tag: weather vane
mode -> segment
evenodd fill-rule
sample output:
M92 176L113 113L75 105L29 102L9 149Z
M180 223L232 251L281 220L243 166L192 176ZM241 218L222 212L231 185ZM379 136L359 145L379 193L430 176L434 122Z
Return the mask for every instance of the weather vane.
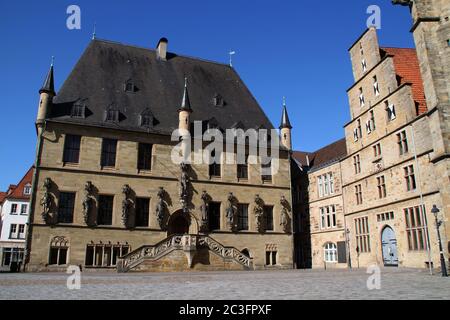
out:
M94 27L93 31L92 40L95 40L96 38L96 23L94 23Z

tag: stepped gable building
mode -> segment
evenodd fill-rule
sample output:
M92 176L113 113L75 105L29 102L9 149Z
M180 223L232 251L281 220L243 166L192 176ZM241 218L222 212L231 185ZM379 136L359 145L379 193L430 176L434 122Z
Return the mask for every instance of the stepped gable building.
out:
M53 65L41 90L37 121L38 147L26 261L28 270L64 270L67 265L81 265L85 268L116 268L121 271L149 270L153 271L293 268L292 208L290 166L291 128L285 107L283 111L280 156L264 167L270 169L274 161L279 161L279 171L262 175L261 159L257 158L257 164L227 164L224 157L236 157L224 151L218 164L174 164L171 159L172 150L179 142L170 140L174 129L192 130L194 121L201 121L203 129L274 129L271 123L235 70L228 65L174 54L167 51L168 41L164 37L153 50L100 40L92 41L58 92L54 88Z

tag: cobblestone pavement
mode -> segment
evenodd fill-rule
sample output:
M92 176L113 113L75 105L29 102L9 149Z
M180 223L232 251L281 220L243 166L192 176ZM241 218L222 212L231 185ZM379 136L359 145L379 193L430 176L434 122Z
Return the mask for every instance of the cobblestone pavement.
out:
M321 270L257 271L240 272L146 273L119 274L111 272L94 272L82 273L81 290L68 290L66 284L68 275L61 273L40 273L14 274L4 273L0 274L0 299L108 299L195 299L254 299L258 300L271 299L419 299L450 299L450 278L443 278L438 275L431 276L424 270L400 269L381 269L381 290L368 290L366 283L369 276L363 269L350 271L346 270L325 271Z

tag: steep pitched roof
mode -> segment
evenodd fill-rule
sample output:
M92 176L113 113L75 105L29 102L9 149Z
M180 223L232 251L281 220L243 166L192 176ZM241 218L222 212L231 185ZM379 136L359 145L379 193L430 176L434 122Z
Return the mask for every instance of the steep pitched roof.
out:
M25 195L24 193L24 189L27 184L31 185L33 176L34 168L35 167L31 167L24 176L16 187L8 194L7 193L6 199L26 200L30 199L30 195Z
M308 166L307 162L307 156L309 159L309 166L311 170L319 169L337 161L341 159L346 156L347 152L346 143L345 139L341 139L313 152L293 151L293 157L303 166Z
M411 48L390 48L384 47L380 49L386 54L392 55L396 72L401 79L401 84L410 83L412 86L413 99L418 103L418 115L426 112L427 108L422 79L420 69L419 62L417 56L416 50Z
M52 64L47 75L42 87L39 92L40 93L46 92L54 95L55 94L54 85L54 69Z
M0 205L3 203L7 195L7 193L5 192L0 192Z
M156 51L102 40L93 40L89 45L54 99L54 105L49 116L50 120L120 129L168 134L178 127L178 111L182 102L185 76L188 78L189 100L193 110L191 121L215 118L222 129L231 128L236 122L241 121L245 128L256 128L262 125L271 130L273 126L235 70L227 65L168 53L166 62L156 58ZM139 116L144 109L150 109L155 118L155 126L149 129L139 126ZM85 102L86 114L85 118L71 117L71 109L74 103L81 100ZM104 122L105 110L112 106L119 111L119 122ZM126 92L123 85L130 80L136 89L131 92ZM218 93L223 99L223 106L214 106L214 98Z

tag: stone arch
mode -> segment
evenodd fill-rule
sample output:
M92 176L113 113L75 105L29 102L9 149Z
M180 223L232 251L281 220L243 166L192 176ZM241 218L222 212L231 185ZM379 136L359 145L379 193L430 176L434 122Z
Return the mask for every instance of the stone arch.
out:
M177 209L172 213L168 219L167 226L167 235L170 236L174 234L190 234L194 235L199 233L199 225L198 220L191 212L187 212L182 209Z

